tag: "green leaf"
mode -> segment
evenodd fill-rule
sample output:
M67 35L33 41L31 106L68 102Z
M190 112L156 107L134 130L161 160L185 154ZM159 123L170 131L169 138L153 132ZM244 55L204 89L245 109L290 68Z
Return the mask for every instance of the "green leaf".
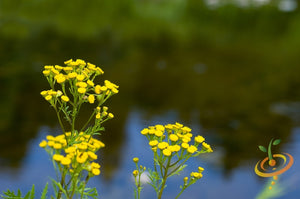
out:
M46 197L48 190L48 182L45 186L45 188L43 190L41 197L41 199L46 199Z
M261 151L263 152L267 152L267 151L265 147L260 145L261 146L258 146Z
M30 192L30 199L34 199L35 191L35 187L33 183L32 188Z
M65 196L67 196L67 192L66 191L59 182L56 182L53 178L52 180L53 184L57 186L59 189L59 190L63 191L61 192L65 194Z
M177 169L176 170L171 172L169 176L170 177L174 175L179 175L180 173L187 165L183 165L181 166Z
M273 143L273 145L277 145L282 141L280 139L276 139Z

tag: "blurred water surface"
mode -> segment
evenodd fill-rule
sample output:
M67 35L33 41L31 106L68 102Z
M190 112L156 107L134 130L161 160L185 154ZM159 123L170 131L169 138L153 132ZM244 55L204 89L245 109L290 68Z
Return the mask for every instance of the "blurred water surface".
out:
M266 156L256 148L260 145L267 145L272 138L279 138L283 142L273 151L291 153L295 159L293 167L283 175L280 181L287 187L285 193L278 198L296 198L300 191L295 185L299 183L300 175L297 170L300 150L299 124L300 102L300 69L299 64L300 42L300 16L297 1L288 0L282 1L218 1L180 0L172 1L128 0L102 1L92 0L87 3L83 1L31 1L0 1L0 86L2 93L0 99L0 189L29 190L34 183L39 191L54 173L46 153L37 144L48 134L56 134L60 133L54 112L40 95L40 91L49 88L41 72L44 65L62 64L66 60L72 58L81 58L102 67L105 73L100 82L107 78L120 86L120 93L112 98L107 104L116 117L105 125L106 131L100 138L107 145L100 153L102 169L101 176L94 178L89 185L97 187L102 198L132 198L132 183L131 175L134 165L131 160L135 156L141 157L141 163L147 166L151 165L151 151L147 146L146 141L139 132L145 127L159 123L166 124L178 121L192 128L194 133L203 135L214 149L213 153L191 161L185 175L202 165L206 170L203 179L189 189L181 198L254 198L264 187L267 180L257 177L253 171L255 163ZM174 198L183 176L170 178L164 198ZM150 186L145 186L143 198L154 198L154 192ZM90 113L89 107L82 114L82 119Z

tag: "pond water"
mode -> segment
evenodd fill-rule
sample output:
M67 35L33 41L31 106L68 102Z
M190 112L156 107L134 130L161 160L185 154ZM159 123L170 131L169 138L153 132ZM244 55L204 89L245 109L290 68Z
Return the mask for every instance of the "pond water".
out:
M187 176L199 166L205 167L204 177L200 181L183 193L182 199L187 197L192 199L205 198L239 198L250 199L255 198L271 183L266 179L260 179L254 172L254 167L258 159L250 160L232 171L230 175L224 176L221 160L224 156L222 146L214 146L214 153L188 161L188 166L181 176L176 176L169 179L164 198L174 198L182 181L183 176ZM121 148L119 154L121 158L118 169L115 170L112 178L106 179L101 176L91 179L89 185L98 189L101 198L115 199L116 198L133 198L133 180L131 172L135 167L132 161L132 157L140 157L141 164L148 166L152 166L151 156L153 152L148 148L146 139L138 132L146 126L159 123L166 124L176 120L174 113L157 116L147 120L143 119L143 114L137 110L132 110L129 114L125 125L126 139ZM40 128L37 137L31 140L28 144L26 154L19 168L15 169L11 168L2 169L0 172L0 187L14 189L17 187L21 190L25 192L30 189L32 184L35 184L36 189L36 193L41 193L44 186L50 180L49 176L55 176L55 172L51 166L51 161L44 150L38 147L39 142L44 139L47 134L51 133L49 128L45 126ZM298 185L300 182L299 162L300 154L300 127L294 127L291 132L293 143L284 144L283 151L288 152L293 155L295 162L291 169L281 175L277 183L283 189L278 198L297 198L300 193ZM155 194L150 185L145 184L141 197L147 199L155 198ZM199 124L193 124L192 127L199 128ZM248 145L254 150L257 148L252 145ZM210 135L205 136L210 141ZM100 160L105 162L105 157ZM102 172L107 172L104 168Z
M32 0L20 5L9 2L1 4L0 9L1 20L0 39L0 87L2 93L0 99L0 191L8 189L27 191L35 184L38 195L44 186L55 174L46 152L37 145L49 134L59 134L60 130L54 112L46 101L39 94L41 90L50 89L42 74L43 66L61 64L66 60L80 58L100 66L105 72L99 83L107 79L120 86L120 92L109 100L107 105L116 118L104 124L106 131L99 138L107 145L100 153L101 175L92 179L88 185L97 188L101 198L133 198L133 180L131 175L134 165L131 158L138 156L145 167L151 166L152 153L140 131L150 125L180 122L193 129L192 133L203 135L215 152L205 155L190 161L186 170L182 175L170 178L164 197L173 199L183 178L199 166L205 167L204 177L184 193L181 198L224 198L249 199L256 198L270 183L267 178L258 177L254 171L255 164L267 155L258 150L259 145L267 145L272 138L282 140L279 145L273 148L275 154L285 152L294 156L294 164L289 170L280 176L275 191L279 198L298 199L300 178L299 168L300 150L300 70L299 63L300 41L300 15L297 1L290 0L272 1L234 1L230 5L217 1L182 0L172 1L163 0L157 1L115 0L91 1L87 4L61 2L57 0L49 1L38 1ZM149 199L155 198L155 192L146 183L142 193L142 198ZM92 107L86 106L78 122L78 127L90 113ZM86 11L84 17L80 14L83 7ZM60 9L56 9L59 2Z

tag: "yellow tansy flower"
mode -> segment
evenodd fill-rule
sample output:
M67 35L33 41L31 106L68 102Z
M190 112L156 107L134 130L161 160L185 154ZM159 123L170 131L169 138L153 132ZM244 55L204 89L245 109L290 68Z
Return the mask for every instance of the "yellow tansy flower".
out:
M83 81L85 77L84 75L80 74L81 75L77 75L77 77L76 77L78 81Z
M44 140L38 145L43 148L47 146L47 141Z
M87 87L87 83L83 82L78 82L77 81L76 86L83 88L86 88Z
M160 142L158 145L159 150L160 149L164 149L168 147L170 145L166 142Z
M76 72L72 72L68 74L68 77L72 79L73 78L77 77L77 73Z
M84 94L86 92L86 88L78 88L78 92L82 94Z
M141 133L143 135L147 135L149 133L149 129L146 128L142 130Z
M138 170L134 170L132 173L135 178L138 174Z
M67 166L65 165L69 165L71 163L71 159L67 157L63 157L61 160L61 164Z
M98 113L96 115L96 119L100 119L101 115L102 114Z
M158 141L157 140L153 140L149 142L149 145L152 146L152 147L157 145L158 143Z
M94 82L90 80L87 80L87 84L90 86L94 86Z
M99 168L101 167L98 163L94 162L92 162L91 165L91 167L96 168L100 169Z
M204 170L204 168L202 167L198 167L199 174L200 172L201 174Z
M93 175L100 175L100 169L95 168L93 169L92 170Z
M47 76L49 75L51 71L49 70L44 70L43 73L46 77Z
M193 153L197 151L197 147L196 147L192 145L193 146L189 146L187 149L188 152L192 154Z
M96 85L95 88L95 92L96 94L100 94L101 92L101 86L100 85Z
M48 101L50 101L52 99L52 95L48 95L44 98Z
M137 163L139 160L139 158L135 157L134 159L133 157L133 162Z
M76 160L78 163L82 163L86 162L86 161L88 158L88 154L85 152L82 153L78 155L77 154Z
M62 94L61 98L64 102L68 102L69 100L69 98L67 96L63 95Z
M97 158L97 155L94 153L90 151L87 152L89 157L94 160L98 159Z
M67 65L69 64L74 61L71 59L68 60L63 63Z
M88 98L89 103L93 104L95 102L95 98L94 95L89 95Z
M54 141L48 141L47 145L48 143L48 146L53 147L55 143Z
M200 143L202 143L205 139L205 138L199 135L195 137L195 142Z
M63 74L59 74L54 77L58 83L64 83L66 79L65 78Z
M169 139L172 141L176 142L178 140L178 136L174 134L170 134L172 135L169 135Z
M62 155L58 154L54 154L53 156L53 160L57 161L61 161L64 157Z
M163 132L165 129L163 125L155 125L157 131L158 130Z
M171 155L171 151L169 149L165 149L164 148L163 153L165 156L170 156Z
M157 137L161 137L163 134L163 132L159 130L157 130L156 129L155 134Z
M59 143L55 143L53 146L54 149L61 149L62 147L63 146Z
M181 147L185 149L189 148L189 144L187 143L183 143L182 142Z

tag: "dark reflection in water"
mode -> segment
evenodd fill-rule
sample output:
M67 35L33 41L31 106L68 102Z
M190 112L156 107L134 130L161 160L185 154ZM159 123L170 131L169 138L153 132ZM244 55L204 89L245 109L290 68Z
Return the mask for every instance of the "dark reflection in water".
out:
M108 147L103 150L103 167L106 172L102 175L107 179L111 179L121 163L122 158L120 151L128 137L125 132L126 122L131 111L135 108L144 113L145 119L174 110L178 113L178 121L187 124L196 123L201 126L201 133L208 137L211 145L222 148L223 155L219 166L227 176L235 169L251 160L264 157L257 149L257 145L263 145L273 138L281 138L283 143L292 143L290 132L298 122L293 121L289 112L279 112L274 109L274 104L300 101L299 37L300 29L300 16L297 9L292 12L281 12L272 4L259 7L239 8L233 5L222 6L212 9L207 8L203 2L193 0L169 2L165 1L127 1L91 1L84 6L85 14L83 18L73 14L82 9L82 4L61 3L63 10L57 9L52 18L45 13L51 13L54 3L48 3L53 6L47 7L47 1L29 1L27 6L20 4L18 8L19 12L12 9L13 3L3 3L1 10L2 16L0 35L0 55L1 59L0 76L1 95L0 102L0 169L10 167L19 168L25 155L28 142L37 136L38 129L42 126L49 126L55 133L59 132L54 112L38 93L48 87L41 73L44 64L61 64L69 58L81 58L98 65L103 65L104 77L120 85L120 93L109 100L108 105L116 117L105 125L106 130L101 137ZM85 117L90 113L88 108L81 118ZM36 8L45 12L40 14ZM293 113L300 111L296 108Z

